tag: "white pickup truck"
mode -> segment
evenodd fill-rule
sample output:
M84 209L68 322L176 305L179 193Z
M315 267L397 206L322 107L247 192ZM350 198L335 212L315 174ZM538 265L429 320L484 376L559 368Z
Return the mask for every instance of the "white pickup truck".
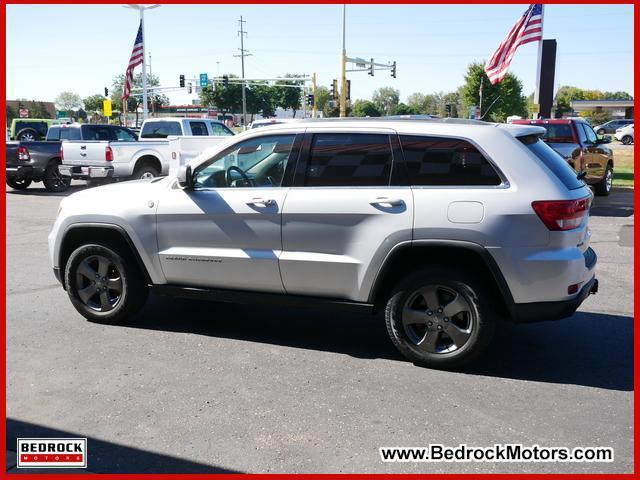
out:
M233 132L220 122L213 120L184 118L186 119L153 119L145 121L142 126L141 141L120 141L110 138L82 141L65 141L61 148L62 163L59 167L59 171L62 175L91 182L98 182L110 179L132 179L151 178L168 174L172 160L177 165L205 150L232 136Z

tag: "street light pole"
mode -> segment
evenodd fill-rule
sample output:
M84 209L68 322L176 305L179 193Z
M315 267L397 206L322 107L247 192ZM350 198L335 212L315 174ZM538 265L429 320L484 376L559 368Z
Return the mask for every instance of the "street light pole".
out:
M341 67L341 78L340 101L340 117L347 117L346 94L347 85L346 72L346 65L347 61L346 50L346 5L343 5L342 18L342 44Z

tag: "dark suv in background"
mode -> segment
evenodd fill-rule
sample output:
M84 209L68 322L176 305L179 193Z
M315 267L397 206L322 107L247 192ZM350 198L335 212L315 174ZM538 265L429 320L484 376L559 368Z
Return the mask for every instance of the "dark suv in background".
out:
M610 137L599 138L595 131L585 120L577 119L539 119L535 120L513 120L513 124L527 124L541 126L546 129L543 139L549 146L563 157L578 174L583 172L585 182L593 187L596 195L609 195L612 187L614 163L613 158L613 151L604 144L612 142Z
M595 132L599 135L610 134L615 133L618 128L621 128L634 123L634 119L616 119L594 127Z

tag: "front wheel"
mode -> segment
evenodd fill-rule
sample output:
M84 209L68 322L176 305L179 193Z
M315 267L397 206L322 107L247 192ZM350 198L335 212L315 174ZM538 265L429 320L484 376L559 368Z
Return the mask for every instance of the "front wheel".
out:
M599 129L596 133L599 135L604 135L606 133L605 129Z
M50 163L45 170L44 175L43 182L45 187L47 191L52 192L62 192L66 191L69 187L71 182L71 177L67 177L60 174L58 167L58 163Z
M603 177L594 187L595 194L599 196L608 196L611 192L613 184L613 169L609 163L606 168L605 173Z
M108 324L119 324L124 322L138 311L145 303L148 293L147 287L133 259L126 258L114 249L102 244L87 244L77 248L70 256L65 269L65 283L70 300L78 312L90 321Z
M31 179L21 178L13 177L15 178L7 178L6 180L6 184L12 188L16 190L23 190L29 187L32 182L32 180Z
M407 358L417 364L432 368L450 369L460 367L470 362L483 352L492 338L495 327L495 317L488 294L480 284L462 271L439 269L430 269L417 272L400 284L387 302L385 313L386 326L390 337L397 349Z
M621 142L625 145L629 145L633 143L634 139L629 135L625 135L621 140Z

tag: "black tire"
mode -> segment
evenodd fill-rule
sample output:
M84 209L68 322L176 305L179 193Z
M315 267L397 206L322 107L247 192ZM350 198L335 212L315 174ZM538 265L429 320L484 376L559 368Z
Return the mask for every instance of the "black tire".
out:
M40 138L38 134L35 130L31 129L25 129L21 131L20 131L16 137L16 140L26 142L39 140Z
M6 184L15 190L23 190L29 187L32 182L32 180L31 179L19 178L14 177L12 178L6 178Z
M158 177L160 174L158 170L155 167L148 164L143 164L136 167L133 174L132 179L145 179Z
M598 135L602 135L606 134L606 130L604 129L600 129L596 132Z
M622 137L621 142L625 145L629 145L633 143L634 141L633 137L630 136L630 135L626 135Z
M610 194L613 187L613 169L610 163L606 168L605 173L603 177L599 182L594 185L594 191L597 196L607 196Z
M417 365L440 369L455 369L469 363L479 356L486 348L493 336L497 316L492 306L491 296L482 283L463 271L456 269L432 268L416 272L402 282L395 288L386 305L385 316L387 330L394 345L405 357ZM458 307L462 309L454 315L450 314ZM427 297L435 299L431 302L427 301ZM448 310L451 317L447 317Z
M120 324L125 322L138 311L145 304L148 294L148 289L143 277L136 264L135 260L128 255L123 255L107 245L94 243L80 246L72 253L67 262L65 270L65 283L70 300L78 312L90 321L105 324Z
M69 187L71 182L71 178L66 176L61 175L58 169L59 162L51 161L45 170L43 180L44 185L47 191L52 192L65 192Z

